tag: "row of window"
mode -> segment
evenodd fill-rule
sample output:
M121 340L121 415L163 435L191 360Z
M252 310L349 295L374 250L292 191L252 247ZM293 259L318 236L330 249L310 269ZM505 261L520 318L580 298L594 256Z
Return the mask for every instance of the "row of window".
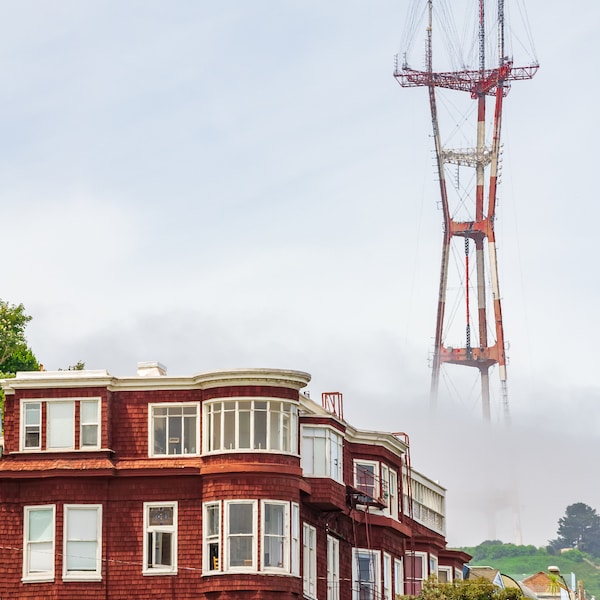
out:
M300 530L299 504L281 501L248 499L208 502L203 504L203 575L214 575L219 573L258 572L300 575L300 560L302 555L303 592L306 597L316 599L318 574L317 559L317 531L313 525L304 522ZM379 550L353 548L352 567L353 600L393 599L398 594L418 594L427 575L434 573L442 580L451 582L453 575L450 567L438 567L436 558L420 552L407 553L404 561ZM98 504L66 504L64 508L62 575L64 581L93 581L102 579L102 506ZM177 573L178 502L151 503L144 503L142 569L143 575L168 575ZM55 576L56 505L26 506L24 518L23 582L53 581ZM327 600L340 600L339 539L327 534ZM258 548L260 521L260 556Z
M211 401L203 403L204 417L204 453L231 451L265 451L297 454L298 408L295 402L267 399L237 399L222 401ZM21 403L21 450L28 451L96 450L100 448L100 398L76 398L72 399L46 399L26 400ZM200 402L149 404L149 456L200 455ZM46 424L45 433L42 424L44 419Z

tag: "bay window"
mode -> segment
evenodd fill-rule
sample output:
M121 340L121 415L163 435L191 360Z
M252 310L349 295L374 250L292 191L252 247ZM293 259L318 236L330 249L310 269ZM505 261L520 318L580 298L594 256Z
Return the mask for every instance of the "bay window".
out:
M329 477L343 484L343 438L341 434L326 427L315 427L302 425L301 454L301 465L306 476L323 477Z
M248 499L210 501L203 504L203 574L247 572L288 574L300 576L300 533L299 504L285 501L264 499L260 500Z
M422 552L407 552L405 555L405 571L406 593L410 595L417 595L421 592L424 580L428 577L427 568L427 554Z
M242 451L266 451L297 454L297 441L298 413L297 404L289 401L266 399L252 399L243 398L227 400L209 401L204 403L204 452Z

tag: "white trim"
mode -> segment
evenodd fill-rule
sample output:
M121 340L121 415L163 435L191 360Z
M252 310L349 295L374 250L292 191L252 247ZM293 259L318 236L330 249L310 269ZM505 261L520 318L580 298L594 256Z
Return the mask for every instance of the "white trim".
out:
M56 529L55 525L56 519L56 505L51 504L41 505L24 506L24 513L23 540L23 563L22 582L53 582L55 577L55 559ZM51 522L52 535L51 544L51 569L32 574L30 567L30 545L36 543L29 540L29 527L30 521L29 516L31 512L42 510L51 510Z
M261 561L260 559L261 570L265 572L282 573L290 573L290 502L277 500L261 499ZM276 566L266 566L266 560L265 559L267 546L266 539L267 536L265 519L266 513L266 505L280 506L283 507L283 530L282 534L283 540L283 547L282 552L283 564ZM274 535L272 537L280 537Z
M305 597L317 599L317 562L316 558L317 552L317 533L316 528L308 523L303 522L303 534L302 538L303 552L303 566L302 570L303 580L303 592Z
M388 552L383 552L383 600L392 600L392 561L391 556Z
M20 403L20 434L19 438L20 442L20 452L37 452L41 451L42 445L42 415L43 413L42 400L38 399L23 399ZM30 427L39 427L39 442L37 446L25 447L26 435L26 406L35 404L39 405L39 421L37 425L35 424Z
M102 578L102 505L98 504L65 504L63 514L63 568L62 577L64 581L100 581ZM96 558L95 556L96 568L94 571L88 571L76 570L68 571L68 556L69 558L68 546L69 542L82 541L93 541L91 540L77 540L69 539L68 515L71 510L84 510L96 512L96 533L95 537L96 549Z
M167 501L165 502L143 502L143 554L142 575L172 575L177 574L178 534L178 501ZM149 559L148 552L148 533L167 533L171 534L171 565L164 565L148 566ZM148 519L149 509L154 507L168 507L173 509L173 525L150 525Z
M414 551L416 552L406 551L405 556L404 574L405 576L405 593L412 595L418 595L422 589L423 583L429 575L428 568L429 570L428 553L426 552ZM415 561L412 562L412 569L410 564L407 564L413 557L420 558L422 569L421 576L417 577L415 573Z
M368 495L367 490L367 485L363 482L361 487L360 474L359 469L360 465L373 466L373 491L372 498L377 501L380 497L381 493L380 462L377 461L355 458L353 461L354 487L359 490L365 492L365 495Z
M220 500L203 502L203 568L202 575L209 575L216 574L222 572L223 563L222 540L222 504ZM207 529L208 527L208 509L211 507L218 507L218 521L217 534L209 537ZM217 562L211 566L210 545L217 543L217 556L212 558Z
M405 595L404 574L404 568L403 559L394 558L394 595Z
M381 597L381 550L372 550L361 548L352 548L352 596L353 600L376 600ZM360 561L361 555L368 558L369 562L369 573L370 577L368 581L360 579ZM366 589L361 589L361 580L366 584ZM367 595L362 595L364 591ZM371 592L369 595L369 587Z
M442 566L438 565L438 581L440 573L446 573L446 581L444 582L451 583L453 582L453 568L450 566Z
M91 399L79 400L79 419L80 423L79 440L79 448L82 450L99 450L101 446L102 425L101 412L101 398L89 398ZM84 431L84 427L89 427L92 426L97 426L96 439L96 444L87 446L83 444ZM82 406L85 404L91 404L93 401L96 405L97 410L96 413L96 420L94 421L84 422Z
M327 537L327 600L340 600L340 579L339 556L339 539L328 534Z
M300 559L301 539L300 516L300 508L298 503L291 502L291 526L290 530L291 558L291 563L290 574L296 576L300 577Z
M300 428L300 445L301 465L305 477L326 478L330 478L339 483L343 484L343 462L344 440L343 433L331 426L303 423ZM314 435L304 435L306 430L324 430L326 434L323 439L325 439L325 456L321 457L324 462L325 470L324 474L313 472L314 461L314 440L317 439ZM312 448L313 464L308 466L307 462L304 441L305 439L312 442ZM334 444L338 446L338 457L336 462L332 455L332 448ZM339 445L334 442L333 436L338 437Z
M148 456L151 458L169 458L194 457L200 455L200 446L201 442L200 431L200 402L193 401L191 402L171 402L149 403L148 406ZM166 439L166 444L165 453L155 453L154 448L154 418L153 411L157 408L177 408L179 407L183 409L186 407L193 407L196 409L195 416L195 452L185 452L185 440L181 443L183 452L180 454L172 453L168 453L169 439ZM182 413L182 436L184 435L183 426L184 415ZM167 414L167 425L169 418ZM166 429L164 434L167 435Z
M237 499L233 500L224 500L224 511L223 540L224 538L223 567L224 571L253 573L258 572L257 553L258 555L258 533L257 528L258 504L258 500ZM252 506L252 530L250 534L230 534L230 510L232 505L239 505L242 504L248 504ZM234 566L230 565L231 537L251 537L251 558L246 560L244 565Z

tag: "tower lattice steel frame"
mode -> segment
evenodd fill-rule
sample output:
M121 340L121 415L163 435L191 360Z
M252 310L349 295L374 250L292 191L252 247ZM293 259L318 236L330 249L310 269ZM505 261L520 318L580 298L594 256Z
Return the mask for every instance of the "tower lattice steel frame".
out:
M480 371L483 419L491 420L489 370L494 365L498 365L503 416L509 422L505 343L496 251L495 217L501 145L500 144L503 102L512 81L532 78L539 68L537 63L524 67L515 67L510 59L506 57L504 45L504 0L497 0L498 46L498 65L492 68L486 67L485 0L479 0L479 69L434 72L432 58L433 0L427 0L426 69L422 71L412 69L406 63L396 66L394 76L402 87L427 87L428 91L444 228L430 395L433 407L437 402L441 367L445 363L474 367ZM476 143L474 148L462 149L447 149L442 146L437 97L437 88L466 92L477 105ZM451 347L444 344L447 326L446 306L450 249L453 238L463 238L465 246L465 273L463 278L466 313L465 347ZM475 169L475 207L473 220L456 220L452 216L447 183L446 165ZM469 280L469 252L471 243L475 248L476 298L476 343L472 344ZM486 146L486 100L493 97L494 108L490 143ZM490 272L493 313L487 307L488 285L486 278L486 265ZM489 341L488 328L495 330L495 341ZM489 184L485 189L486 176Z

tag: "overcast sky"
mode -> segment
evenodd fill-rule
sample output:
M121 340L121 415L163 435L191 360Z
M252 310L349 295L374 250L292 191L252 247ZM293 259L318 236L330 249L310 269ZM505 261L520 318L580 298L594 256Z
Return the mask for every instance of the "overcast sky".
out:
M2 204L4 259L0 297L24 305L33 318L27 333L33 350L47 369L65 368L79 360L115 375L134 374L137 361L160 360L175 375L225 368L270 366L308 371L314 376L309 391L318 402L322 391L343 391L346 417L357 427L409 433L413 465L448 488L448 540L451 545L472 545L491 537L543 546L553 536L566 506L580 500L600 510L600 487L593 478L600 434L600 388L597 363L598 306L597 229L600 213L592 187L598 170L594 147L598 132L593 61L599 54L600 4L581 0L576 11L563 0L529 0L527 10L541 69L531 82L517 82L506 101L502 187L497 229L505 334L510 345L509 394L513 424L510 431L482 424L471 372L451 384L436 415L429 414L428 399L442 229L434 172L426 90L400 88L391 76L408 9L408 0L155 1L147 0L0 1L0 200Z

